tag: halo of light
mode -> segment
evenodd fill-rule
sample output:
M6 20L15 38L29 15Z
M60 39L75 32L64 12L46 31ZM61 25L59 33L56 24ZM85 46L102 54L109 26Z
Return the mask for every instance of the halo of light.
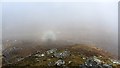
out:
M52 31L48 31L44 33L43 32L42 40L45 41L52 40L50 41L55 41L56 39L56 34Z

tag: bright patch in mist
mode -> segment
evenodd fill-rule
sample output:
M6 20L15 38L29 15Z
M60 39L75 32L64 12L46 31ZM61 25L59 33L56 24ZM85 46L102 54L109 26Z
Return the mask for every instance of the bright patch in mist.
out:
M44 33L43 32L42 40L45 41L50 41L48 40L52 41L55 41L56 39L56 34L52 31L48 31Z

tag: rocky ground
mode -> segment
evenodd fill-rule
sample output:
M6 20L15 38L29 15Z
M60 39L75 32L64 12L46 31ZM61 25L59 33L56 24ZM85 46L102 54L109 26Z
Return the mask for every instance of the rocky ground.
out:
M120 68L120 64L119 60L115 60L111 54L99 48L93 46L89 46L82 44L77 44L75 45L67 46L56 48L47 48L43 50L42 49L35 51L35 52L28 55L24 57L18 57L18 56L12 59L13 60L15 61L13 62L7 62L6 58L5 57L4 55L3 57L3 68L11 68L26 67L24 68L35 67L41 68L46 67L58 67L73 68L73 67L78 68Z

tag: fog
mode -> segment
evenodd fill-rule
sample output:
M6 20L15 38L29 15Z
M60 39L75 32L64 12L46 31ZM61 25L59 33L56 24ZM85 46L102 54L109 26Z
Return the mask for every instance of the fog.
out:
M102 3L88 2L90 3L85 2L81 3L83 2L78 3L74 2L71 3L67 2L65 3L61 2L54 3L56 2L40 3L34 3L36 2L30 3L11 3L13 2L9 3L5 2L7 3L3 3L2 12L2 26L3 40L16 39L21 39L19 40L26 39L30 39L45 40L45 38L49 37L54 40L67 40L76 43L94 44L97 46L107 50L113 53L113 54L117 54L118 52L118 19L117 12L118 12L117 8L117 4L111 3Z

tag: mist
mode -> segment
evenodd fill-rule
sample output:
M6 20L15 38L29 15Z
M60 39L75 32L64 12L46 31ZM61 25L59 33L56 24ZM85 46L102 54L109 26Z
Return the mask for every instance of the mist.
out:
M10 2L12 3L3 3L2 12L2 34L3 40L17 39L18 40L28 39L35 40L40 40L45 39L50 33L50 38L52 35L52 39L55 40L67 40L79 44L83 43L86 44L94 44L97 46L107 50L113 53L113 54L117 54L118 52L118 27L117 10L117 4L111 3L106 3L88 2L90 3L84 2L71 2L73 3L65 2L60 2L54 3L56 2L40 3L34 3L36 2L30 3L15 3Z

